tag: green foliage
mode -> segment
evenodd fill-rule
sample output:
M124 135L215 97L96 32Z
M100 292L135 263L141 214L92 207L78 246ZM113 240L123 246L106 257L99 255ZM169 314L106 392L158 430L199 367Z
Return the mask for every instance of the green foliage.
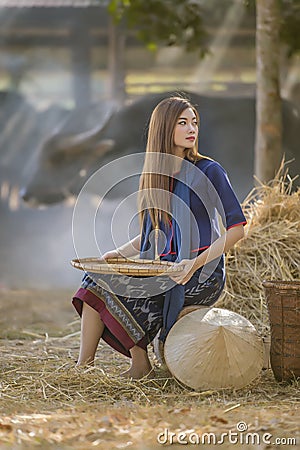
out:
M289 56L295 53L300 51L300 4L299 0L282 0L282 15L281 36L282 40L287 44L289 51Z
M116 21L124 20L129 27L135 29L138 37L145 43L149 50L155 50L159 44L170 46L182 46L188 51L197 50L202 57L207 51L208 36L204 26L210 25L218 26L228 9L236 0L115 0L109 0L108 9ZM281 4L281 38L288 48L289 56L300 51L300 0L278 0ZM239 0L247 7L249 16L255 16L255 10L256 0Z
M109 11L117 21L124 19L127 25L136 30L138 38L143 41L150 50L155 50L159 44L170 46L182 46L188 51L198 51L201 57L208 51L205 44L207 35L204 29L202 15L203 12L198 0L111 0L108 7Z

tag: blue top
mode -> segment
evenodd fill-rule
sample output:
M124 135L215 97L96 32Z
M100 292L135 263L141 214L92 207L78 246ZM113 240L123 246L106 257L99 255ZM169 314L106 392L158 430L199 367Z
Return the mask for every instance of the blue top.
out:
M190 210L196 221L198 227L199 237L199 245L190 250L196 253L207 248L221 235L219 225L218 214L221 218L224 228L229 229L237 225L246 224L246 219L241 208L239 201L234 192L225 170L218 162L205 158L203 158L193 164L197 169L193 173L189 188L190 194ZM175 254L173 242L173 238L174 234L171 229L165 248L160 255L162 257L171 254ZM174 174L173 182L171 184L171 191L173 192L176 183L181 183Z
M174 261L179 261L185 258L194 258L212 244L220 235L218 215L220 216L224 226L227 229L240 224L245 224L246 220L238 200L232 188L226 173L220 164L208 158L203 158L195 163L192 163L184 157L180 171L172 175L170 189L172 193L170 202L172 218L167 226L161 221L159 225L159 231L157 239L153 235L153 227L148 210L145 211L141 239L141 247L140 258L153 259L156 247L161 260ZM159 338L164 341L184 304L185 293L184 285L176 284L166 291L163 310L163 324ZM206 264L200 269L199 282L204 282L215 271L221 269L223 278L225 277L223 254L219 258Z

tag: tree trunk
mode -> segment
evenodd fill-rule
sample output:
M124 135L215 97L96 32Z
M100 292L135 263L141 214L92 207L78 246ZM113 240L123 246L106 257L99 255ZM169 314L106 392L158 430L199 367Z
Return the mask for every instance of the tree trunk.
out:
M125 48L126 36L122 24L115 24L112 18L110 18L109 23L109 51L108 60L109 78L110 76L109 85L109 94L110 98L115 100L122 105L125 101L126 96L125 87Z
M279 71L280 49L279 33L280 25L280 9L279 0L257 0L256 5L257 10L256 41L257 88L256 95L256 135L254 172L257 178L262 182L266 182L273 178L279 167L282 151L282 119L280 89L280 76Z

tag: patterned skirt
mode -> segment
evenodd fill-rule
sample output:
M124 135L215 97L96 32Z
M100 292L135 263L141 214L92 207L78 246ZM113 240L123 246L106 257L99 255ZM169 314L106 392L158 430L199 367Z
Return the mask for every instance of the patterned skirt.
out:
M85 302L98 312L105 326L102 338L111 346L125 356L131 357L130 350L135 344L146 350L148 345L154 338L162 326L163 318L163 306L166 289L166 277L152 277L151 283L156 282L157 294L147 297L140 295L149 279L144 278L137 280L137 277L130 277L136 282L131 290L128 281L129 277L117 275L101 275L101 281L95 280L95 276L87 273L83 278L80 288L74 295L72 303L81 317L83 302ZM185 286L185 301L184 306L193 305L200 305L211 306L217 301L224 287L224 265L223 258L221 258L214 271L204 282L201 277L202 268L197 270ZM115 294L122 283L126 287L125 295Z

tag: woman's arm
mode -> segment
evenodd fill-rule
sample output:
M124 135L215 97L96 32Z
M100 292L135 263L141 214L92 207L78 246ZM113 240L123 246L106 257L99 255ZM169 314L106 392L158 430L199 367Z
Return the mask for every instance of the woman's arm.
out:
M121 246L114 250L106 252L103 256L104 259L106 259L120 256L126 258L127 258L138 255L140 251L140 235L138 235L130 241Z
M234 246L238 241L244 237L244 229L243 225L238 225L233 227L228 230L208 247L205 251L200 254L195 260L195 270L196 270L204 265L217 258Z
M244 229L243 225L238 225L233 227L228 230L221 236L212 243L209 248L208 248L194 259L190 260L185 259L178 263L178 266L182 265L183 271L175 275L170 276L176 283L181 284L186 284L192 276L195 271L206 264L215 259L219 257L226 252L235 245L238 241L244 237Z

